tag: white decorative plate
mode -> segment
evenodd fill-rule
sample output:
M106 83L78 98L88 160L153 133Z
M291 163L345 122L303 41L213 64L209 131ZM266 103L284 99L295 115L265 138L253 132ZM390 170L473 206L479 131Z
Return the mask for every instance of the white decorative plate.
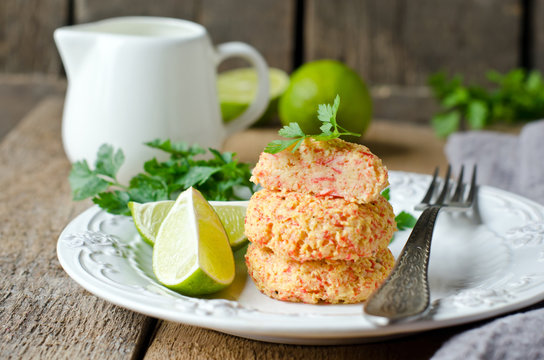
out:
M498 315L530 305L544 299L544 207L522 197L494 188L481 186L478 197L479 219L475 214L441 213L435 229L430 261L429 275L433 308L427 316L416 321L379 326L372 323L363 315L362 304L348 305L313 305L281 302L269 298L259 292L247 275L242 254L237 254L237 274L234 284L226 290L209 298L191 298L176 293L158 284L151 270L152 248L141 240L130 217L110 215L95 206L76 217L64 230L60 236L57 248L59 260L66 272L78 283L93 294L120 306L157 318L203 327L247 338L282 343L305 344L333 344L374 341L382 338L465 323ZM421 199L430 180L429 176L410 173L390 172L391 200L396 212L403 210L413 213L413 205ZM405 231L397 233L390 249L397 256L410 233Z

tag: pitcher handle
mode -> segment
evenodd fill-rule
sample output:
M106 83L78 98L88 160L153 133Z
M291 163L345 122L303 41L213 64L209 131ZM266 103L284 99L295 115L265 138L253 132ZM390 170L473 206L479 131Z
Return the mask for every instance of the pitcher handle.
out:
M258 119L265 111L269 102L269 84L268 67L266 62L259 52L251 46L245 43L239 42L229 42L217 46L218 62L219 63L229 57L240 57L246 60L256 69L258 78L258 86L255 98L246 110L240 115L225 125L226 133L227 136L242 130L248 127Z

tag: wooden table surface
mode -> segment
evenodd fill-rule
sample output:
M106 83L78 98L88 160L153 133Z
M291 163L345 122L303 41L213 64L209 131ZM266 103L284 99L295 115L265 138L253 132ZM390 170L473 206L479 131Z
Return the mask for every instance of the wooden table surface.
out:
M0 264L1 273L0 314L0 358L91 359L315 359L421 359L428 358L451 336L474 325L437 330L378 343L343 346L301 346L274 344L248 340L192 326L154 319L122 308L102 300L89 293L68 277L57 260L56 245L59 234L72 219L92 204L88 201L72 202L67 178L70 168L61 144L61 121L63 93L39 99L36 106L4 136L0 145L0 192L1 243ZM363 141L393 170L406 170L430 173L437 164L444 166L443 143L435 138L430 129L376 120ZM236 151L242 161L255 162L264 145L276 136L277 129L247 130L230 138L224 148Z

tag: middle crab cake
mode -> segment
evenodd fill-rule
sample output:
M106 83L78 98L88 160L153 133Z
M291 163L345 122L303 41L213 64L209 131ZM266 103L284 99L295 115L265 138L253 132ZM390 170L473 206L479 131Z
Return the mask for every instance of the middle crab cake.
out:
M397 229L393 210L389 202L381 196L371 203L361 204L346 201L342 198L319 197L297 192L283 192L264 189L255 193L249 202L245 223L245 233L251 242L271 249L275 254L301 262L313 260L356 260L374 255L387 247L392 236Z

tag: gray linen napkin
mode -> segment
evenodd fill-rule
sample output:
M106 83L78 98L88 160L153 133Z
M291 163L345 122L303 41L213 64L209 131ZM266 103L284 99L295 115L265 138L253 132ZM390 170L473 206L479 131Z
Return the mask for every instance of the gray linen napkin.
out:
M477 163L478 167L478 183L493 186L517 193L544 205L544 120L526 124L519 135L513 135L484 131L462 133L451 135L446 145L446 154L454 169L458 168L463 164ZM484 326L461 333L448 340L433 356L432 360L462 359L466 360L477 359L493 360L497 359L544 359L544 308L508 316L492 321Z
M463 164L477 163L478 167L478 183L498 187L524 196L544 205L544 119L526 124L519 135L513 135L487 131L476 131L452 134L448 139L445 150L447 156L454 169L458 169Z
M513 360L531 360L544 359L544 309L540 309L501 318L481 327L467 331L454 337L444 344L433 356L431 360L455 360L459 359L468 360L479 359L492 360L496 359Z

